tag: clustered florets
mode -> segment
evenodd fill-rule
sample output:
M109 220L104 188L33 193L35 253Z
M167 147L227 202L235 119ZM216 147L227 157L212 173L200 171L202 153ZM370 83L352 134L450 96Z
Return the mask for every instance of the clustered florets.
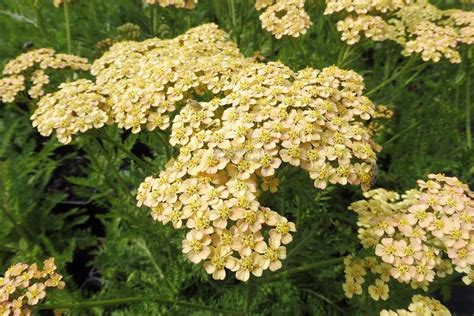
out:
M150 207L154 218L165 223L172 222L175 228L181 227L184 221L189 233L183 244L183 250L193 262L205 261L205 269L217 279L225 278L224 266L236 273L238 279L247 280L250 274L261 275L263 269L277 270L286 255L285 245L292 240L290 234L296 227L284 217L260 205L257 199L260 191L276 192L278 188L277 170L284 163L307 170L316 187L323 189L330 183L360 185L364 190L370 186L375 155L379 148L371 139L372 134L365 124L374 113L374 105L362 93L364 87L362 77L352 71L345 71L333 66L320 70L308 68L295 73L280 62L259 63L242 55L225 33L210 23L190 30L185 34L170 40L149 39L143 42L126 41L116 44L92 65L92 74L96 76L96 83L83 79L61 85L59 91L42 97L32 117L33 123L42 135L50 135L54 130L60 142L69 143L74 134L115 122L120 127L137 133L144 128L152 132L155 128L166 130L172 122L170 145L179 147L179 155L169 161L159 178L148 177L142 184L137 195L138 204Z
M448 309L437 300L432 298L420 295L414 295L410 304L408 310L404 309L390 310L383 310L380 312L380 316L417 316L421 315L426 316L450 316L451 314Z
M459 63L461 59L458 49L460 44L471 45L474 41L474 13L460 10L442 10L431 4L426 0L367 1L348 1L326 0L327 4L325 14L333 14L344 11L347 15L337 23L338 30L342 32L342 39L351 45L359 41L362 34L375 41L393 40L404 47L402 53L407 56L416 53L420 53L423 60L438 62L444 57L453 63Z
M419 188L407 191L401 198L397 193L378 188L363 194L368 199L352 203L350 208L358 214L359 238L364 248L374 249L375 255L365 258L347 258L346 263L346 281L344 288L347 296L362 293L362 285L368 269L383 282L388 282L392 278L403 283L410 283L413 288L422 288L426 290L435 277L444 277L455 270L466 274L462 279L467 285L472 282L474 259L474 236L472 227L474 216L474 194L456 178L439 175L429 175L429 181L418 180ZM377 295L372 294L369 286L369 293L376 300ZM389 287L383 286L387 292Z
M260 16L263 28L275 35L276 38L279 39L284 36L298 37L306 32L312 24L309 16L304 9L305 0L257 0L255 6L258 11L263 9L263 13Z
M89 80L82 79L69 83L64 83L59 86L59 91L47 95L40 99L34 113L31 117L33 127L36 127L41 135L46 136L50 136L54 129L59 142L66 144L72 140L72 135L80 132L83 133L92 128L100 128L109 121L108 111L110 111L110 106L106 103L106 99L103 95L101 89Z
M184 225L190 230L182 248L193 262L205 261L205 269L217 279L225 278L224 267L237 272L237 278L247 280L250 273L259 276L266 267L275 270L281 266L279 260L285 257L284 245L291 241L290 232L296 230L293 224L275 212L261 206L257 199L260 188L276 192L278 183L274 179L276 171L284 162L307 170L315 181L315 187L325 188L328 183L359 184L366 188L370 183L372 165L375 161L376 146L370 140L370 133L362 122L369 119L374 110L371 102L361 95L363 87L362 78L354 72L331 67L322 70L308 69L295 73L281 63L262 64L241 56L234 44L228 42L223 32L214 25L204 25L173 40L165 41L154 40L114 47L92 66L98 81L114 98L112 111L120 109L120 116L126 123L128 117L138 115L135 126L118 123L137 132L145 125L148 129L165 128L170 124L165 112L175 111L178 101L185 104L172 121L170 144L181 148L179 155L170 161L158 178L148 177L140 187L137 195L138 205L145 205L151 208L154 219L166 223L171 222L176 229ZM198 102L189 98L206 92L215 95L209 102ZM127 81L135 82L135 77L122 75L141 73L142 86L130 85L131 93L127 91ZM129 59L134 54L128 65L118 61L119 69L111 61L126 55ZM157 125L155 119L150 119L151 109L159 112L161 124ZM262 229L269 227L270 239L265 243ZM143 96L156 100L155 105L143 104ZM132 109L130 99L131 94L141 113ZM126 100L128 108L119 107ZM124 54L123 48L134 52ZM156 78L147 83L147 78Z
M44 86L49 83L49 76L44 72L48 69L70 69L80 71L86 71L90 69L87 59L71 55L57 53L52 49L43 48L36 49L20 55L7 63L3 71L4 78L0 79L0 100L5 103L13 102L18 94L29 86L28 90L28 94L33 100L44 95ZM27 83L26 77L31 76L31 83Z
M36 264L29 265L22 263L15 264L8 269L3 277L0 277L0 315L4 316L13 315L30 315L31 311L30 307L37 304L44 299L48 288L55 288L62 289L66 286L62 280L63 276L56 272L56 267L53 257L44 261L43 270L39 270Z

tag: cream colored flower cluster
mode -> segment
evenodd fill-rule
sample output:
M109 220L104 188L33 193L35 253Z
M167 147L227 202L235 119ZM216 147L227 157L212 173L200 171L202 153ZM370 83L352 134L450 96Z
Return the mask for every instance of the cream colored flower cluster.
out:
M421 315L426 316L450 316L451 314L449 310L437 300L432 298L420 295L414 295L410 304L407 310L403 309L399 309L395 311L391 310L383 310L380 312L380 316L417 316Z
M153 5L158 4L163 7L172 6L174 6L178 8L183 8L190 9L194 8L197 4L199 0L145 0L143 1L147 4Z
M110 108L100 88L90 81L85 79L81 79L74 82L64 83L59 86L59 91L47 95L40 99L34 113L31 118L33 127L36 127L41 135L48 136L55 130L59 142L66 144L72 140L72 135L80 132L83 133L92 128L99 128L109 121L109 117L108 112Z
M49 77L44 71L48 69L68 69L86 71L90 68L87 59L71 55L56 53L53 49L44 48L40 49L36 49L20 55L7 63L3 71L4 78L0 79L0 91L1 101L5 103L13 102L18 94L29 86L28 91L29 96L34 99L41 97L44 93L44 86L49 83ZM31 83L27 83L26 77L31 77Z
M263 28L275 35L276 38L279 39L284 36L298 37L306 32L312 24L309 16L304 9L305 0L257 0L255 6L257 10L264 10L260 17Z
M264 269L277 270L286 254L284 245L292 240L290 233L295 230L294 225L281 215L260 205L257 198L261 189L277 190L276 172L283 162L307 170L318 188L325 188L328 183L369 185L376 148L364 123L375 112L372 103L361 95L363 88L362 78L354 72L331 67L322 70L308 69L295 73L281 63L262 64L242 57L233 44L222 44L226 36L213 25L205 25L190 31L183 37L177 37L182 57L170 51L173 41L163 41L168 45L161 45L157 42L145 42L147 46L137 45L132 52L144 54L143 60L132 60L128 71L115 73L141 73L143 78L153 77L155 72L162 78L168 75L173 86L153 80L153 90L145 84L140 88L160 95L156 108L163 107L159 115L166 111L175 111L177 101L186 104L173 119L170 144L180 148L179 155L170 161L157 178L149 177L140 186L137 196L138 204L151 207L153 219L166 223L172 223L175 228L186 226L189 231L183 243L183 250L194 263L204 261L205 270L218 280L226 276L225 268L235 272L238 279L245 281L252 274L260 277ZM133 77L115 80L104 76L114 69L111 62L117 59L106 54L100 62L94 63L93 69L98 75L98 83L126 87L120 80L133 80ZM198 95L206 91L215 95L212 100L199 102L189 99L194 96L190 91ZM113 93L115 107L119 107L121 98L131 98L124 88ZM208 52L214 50L215 42L228 53L223 54L218 51L208 57ZM172 61L160 60L160 50L164 50ZM136 128L148 123L147 115L143 115ZM111 49L113 56L134 55L115 52L117 46ZM196 37L205 43L205 49L196 44ZM131 100L142 100L138 97Z
M350 45L360 41L362 34L376 41L392 40L400 44L403 48L403 55L421 54L422 60L438 62L444 57L453 63L460 63L459 45L463 44L470 45L474 42L474 13L460 10L442 10L431 4L426 0L366 1L346 1L326 0L327 4L325 14L332 14L344 12L348 15L337 23L338 30L342 32L341 38Z
M8 269L3 277L0 277L0 315L4 316L13 315L31 315L31 306L36 305L45 298L47 289L54 288L63 289L66 285L62 280L63 276L57 273L54 258L51 258L44 261L43 270L39 270L36 264L29 265L22 263L15 264Z
M474 195L465 184L461 183L458 179L438 174L429 176L429 181L418 180L418 189L407 191L401 198L397 193L379 189L373 190L363 194L367 199L350 204L350 209L355 211L358 215L359 237L364 248L375 249L376 269L371 269L374 274L384 271L385 277L381 276L381 280L388 281L388 275L400 282L410 283L412 287L427 289L428 284L434 280L435 276L442 277L453 272L453 266L456 271L467 274L463 279L467 283L471 282L474 259L474 236L472 227L474 216ZM360 259L348 263L349 270L356 269L360 273L353 275L346 273L346 287L357 287L355 294L361 294L361 289L352 283L362 284L364 280L362 276L366 274L365 270L361 273L360 262L366 259ZM359 268L354 268L354 264Z
M205 24L171 40L150 39L143 42L123 42L115 45L92 65L92 72L97 78L95 83L85 80L64 84L59 91L42 98L32 120L42 134L47 136L55 129L60 141L69 142L72 134L115 121L120 128L131 129L135 134L145 127L151 131L157 128L164 130L172 123L170 145L179 147L179 155L169 162L158 178L148 177L140 187L137 195L138 205L150 206L154 218L165 223L171 222L176 229L185 224L189 231L182 249L194 263L205 261L205 269L217 279L225 278L225 268L235 272L239 280L247 280L251 273L259 277L264 269L277 270L286 255L285 245L293 239L290 234L296 227L285 218L259 204L257 198L261 190L277 191L276 171L284 163L307 170L318 188L324 189L328 183L361 185L364 189L370 185L372 168L378 148L365 124L375 112L370 100L362 95L363 79L354 72L341 70L334 66L319 70L308 68L296 73L279 62L264 64L241 55L236 45L228 40L228 35L213 24ZM178 112L171 121L171 112Z

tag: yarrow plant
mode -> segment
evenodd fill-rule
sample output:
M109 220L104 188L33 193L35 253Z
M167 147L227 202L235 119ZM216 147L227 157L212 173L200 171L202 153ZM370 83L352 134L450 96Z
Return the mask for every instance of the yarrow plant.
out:
M461 183L457 178L431 174L428 181L418 180L418 189L409 190L403 195L381 189L369 191L363 194L368 199L352 203L350 209L358 213L359 238L364 248L374 250L374 255L363 258L348 257L345 262L346 281L344 288L347 296L360 295L367 270L378 276L376 289L369 287L369 293L375 300L388 298L388 287L385 283L391 278L403 283L409 283L412 287L427 290L430 283L437 277L443 277L455 271L466 274L462 280L469 285L472 281L474 258L474 237L472 224L474 216L474 195L465 184Z
M0 81L0 91L1 101L5 103L13 102L20 92L27 90L29 97L33 99L37 99L45 94L44 87L51 82L46 72L50 70L68 69L76 71L88 71L90 68L87 59L72 55L57 53L52 49L48 48L43 48L39 49L35 49L20 55L16 58L8 62L5 66L3 72L4 77ZM30 80L26 80L29 76Z
M370 141L371 135L362 122L369 119L374 107L367 98L361 96L363 79L357 74L332 67L323 70L305 69L296 74L280 63L263 64L241 57L232 49L232 62L218 55L202 57L196 54L203 43L208 49L215 45L203 34L211 34L212 25L206 25L187 34L201 33L198 44L180 39L179 55L189 47L194 57L182 59L190 62L181 76L176 62L174 87L165 88L168 101L181 101L194 84L194 91L208 90L214 94L214 98L206 102L189 101L173 120L170 144L180 146L179 156L169 162L158 178L150 177L140 186L137 196L139 206L145 205L151 208L154 219L166 223L171 222L176 229L184 224L190 230L183 244L183 250L194 263L205 261L205 269L217 279L225 278L225 268L237 272L237 278L246 281L251 273L259 277L264 269L276 270L281 267L280 260L286 257L284 245L293 240L290 234L296 227L281 215L258 204L259 183L268 185L280 166L285 163L305 169L315 181L315 186L324 189L328 183L369 185L377 146ZM269 240L264 241L264 227L269 227ZM188 78L189 85L178 84ZM167 65L163 62L156 65Z
M66 286L62 280L63 276L56 272L56 267L54 257L44 261L43 266L43 270L38 269L36 264L29 265L24 263L18 263L12 266L6 271L4 276L0 278L0 315L4 316L13 315L31 315L31 307L44 300L46 296L46 291L53 288L62 289Z
M260 189L275 192L277 188L276 172L284 163L307 170L317 188L324 189L328 183L361 185L366 190L370 185L377 146L371 139L371 134L364 123L374 114L374 105L363 95L363 78L354 72L331 67L320 70L308 68L295 73L279 62L264 64L242 56L236 47L216 25L208 24L193 29L172 40L149 39L143 42L123 42L115 45L92 65L92 70L97 82L82 80L61 85L60 90L41 99L31 119L41 134L47 136L55 130L59 141L68 144L74 134L115 122L120 128L131 129L134 134L145 128L152 132L155 128L164 130L172 123L169 145L179 146L179 155L170 160L158 178L150 177L140 186L137 196L138 204L150 207L154 219L166 223L171 222L176 229L184 224L190 231L183 243L183 250L194 263L205 261L205 269L217 279L225 278L224 267L237 273L237 278L246 281L251 273L259 277L264 269L278 270L286 254L284 245L291 241L295 226L281 215L260 205L257 199ZM176 110L178 105L182 107L172 121L170 114ZM206 96L210 101L196 101ZM270 238L264 242L265 230Z

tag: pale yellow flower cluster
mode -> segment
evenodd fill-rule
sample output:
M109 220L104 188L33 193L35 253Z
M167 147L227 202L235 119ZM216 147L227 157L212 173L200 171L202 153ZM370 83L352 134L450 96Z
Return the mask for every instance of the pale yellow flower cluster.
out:
M276 62L265 64L241 56L234 44L227 42L225 34L214 25L205 25L194 29L174 40L163 41L151 40L135 44L118 44L93 65L93 70L97 75L97 83L106 88L114 101L112 111L121 110L123 121L118 124L137 132L145 123L149 129L168 127L168 119L163 120L165 112L175 111L177 103L185 101L185 105L173 119L170 144L180 148L179 155L169 162L158 178L149 177L140 186L137 196L138 204L150 207L154 219L178 228L184 225L190 230L183 242L183 250L194 263L204 261L204 268L218 280L226 276L225 268L235 272L238 279L245 281L250 275L261 276L263 269L277 270L286 256L285 245L292 240L290 233L295 230L294 225L281 215L260 205L257 199L260 190L277 191L278 181L274 178L280 166L285 163L307 170L316 187L324 189L328 183L360 185L365 188L369 186L376 148L364 123L374 112L373 103L361 95L363 88L362 77L351 71L345 71L333 66L320 71L308 68L295 73L283 64ZM134 126L125 124L129 116L138 114L129 112L134 101L142 112ZM215 97L207 102L190 100L194 93L201 94L206 91ZM128 82L138 82L131 74L140 74L141 85L133 84L134 93L130 93ZM147 113L151 108L160 116L159 124ZM152 99L146 103L141 103L145 97ZM126 102L126 108L119 105Z
M0 277L0 315L4 316L13 315L31 315L31 306L36 305L44 299L48 288L55 288L62 289L66 286L62 280L63 276L56 272L56 266L53 257L44 261L43 270L39 270L36 264L29 265L22 263L15 264L8 269L3 277Z
M60 142L68 143L73 134L114 122L121 128L130 129L135 133L145 128L151 131L157 128L164 130L170 125L170 114L178 112L172 121L170 144L179 147L179 156L170 160L158 178L149 177L141 185L137 195L138 205L150 206L153 218L179 228L184 224L189 230L182 249L194 263L204 261L206 270L218 280L226 276L225 268L235 272L238 279L246 281L252 275L260 276L264 269L277 270L286 256L285 245L291 241L295 226L284 217L260 204L257 199L261 190L274 192L279 188L275 173L283 163L302 168L308 172L316 187L324 189L328 183L361 185L365 190L370 185L372 168L378 146L372 142L370 133L365 124L375 112L370 100L362 95L364 79L353 71L344 71L334 66L319 70L308 68L296 73L279 62L264 64L243 56L225 33L212 24L205 24L171 40L150 39L143 42L122 42L115 45L92 65L92 73L97 76L96 83L86 80L63 84L58 92L42 97L32 119L42 135L49 135L55 129ZM194 101L205 97L208 101Z
M143 1L147 4L153 5L158 4L163 7L172 6L174 6L178 8L183 8L190 9L194 8L197 4L199 0L145 0Z
M273 34L278 39L284 36L298 37L306 32L312 24L309 16L304 9L305 0L257 0L255 6L257 10L264 10L260 17L262 27Z
M100 88L90 81L85 79L82 79L77 81L69 83L64 83L59 86L59 91L47 95L40 99L34 113L31 118L33 127L36 127L41 135L48 136L55 130L58 139L61 143L68 144L72 139L72 135L80 132L83 133L90 129L102 127L109 119L108 112L110 108L107 104L106 100Z
M451 314L449 310L437 300L432 298L420 295L414 295L410 304L408 310L404 309L392 310L383 310L380 312L380 316L417 316L421 315L426 316L450 316Z
M43 86L49 83L49 77L44 71L48 69L68 69L86 71L90 68L87 59L79 57L73 55L61 54L56 53L53 49L44 48L40 49L36 49L20 55L7 63L3 71L4 78L0 79L0 91L1 101L5 103L13 102L16 96L28 86L28 93L31 98L35 99L41 97L44 93ZM27 76L31 76L31 84L26 82Z
M344 260L345 283L343 285L344 294L350 299L355 295L362 295L363 291L362 285L365 283L368 271L375 275L374 283L368 286L368 294L375 300L387 300L389 296L389 288L387 284L390 279L390 272L391 266L383 262L379 262L376 257L370 256L363 258L355 258L352 256L347 256Z
M391 277L402 283L410 283L412 287L427 289L428 284L434 280L435 276L442 277L453 272L453 266L456 271L467 274L463 279L467 284L471 281L474 262L474 236L472 227L474 216L474 194L469 189L467 185L463 184L456 178L439 175L429 175L429 181L418 180L419 188L408 191L401 197L396 193L380 189L373 190L363 194L368 199L352 203L350 209L355 211L358 215L359 237L364 248L375 249L375 254L378 258L376 266L380 266L379 271L387 271ZM350 279L357 279L357 277L346 278L346 282ZM365 275L365 271L356 275ZM372 269L373 273L380 273ZM359 278L360 284L364 281Z
M325 14L346 13L345 17L337 23L338 30L342 32L341 38L350 45L360 41L362 34L375 41L393 40L403 47L403 55L421 54L422 60L437 62L444 58L453 63L459 63L461 60L459 52L459 45L463 44L470 45L474 42L474 13L460 10L442 10L431 4L426 0L406 0L388 1L350 0L346 1L326 0L327 4Z

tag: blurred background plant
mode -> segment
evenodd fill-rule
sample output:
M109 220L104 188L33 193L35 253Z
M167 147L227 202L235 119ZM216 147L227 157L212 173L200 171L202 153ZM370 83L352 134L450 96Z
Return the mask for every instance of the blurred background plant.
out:
M146 210L135 207L135 190L151 168L158 172L164 165L169 153L154 133L131 134L112 127L79 137L68 146L60 145L57 140L40 137L30 124L30 105L26 96L21 101L0 106L0 266L3 272L12 263L19 261L38 262L53 255L67 283L67 289L47 298L52 302L77 302L43 306L43 308L74 308L72 314L84 315L87 307L91 314L138 315L185 314L203 315L220 313L326 315L372 315L381 309L407 305L413 293L400 284L394 286L390 303L374 302L365 295L346 301L341 285L344 280L342 259L329 265L317 264L353 253L361 248L357 239L356 216L347 210L348 204L361 198L361 189L335 186L323 191L316 190L303 172L290 168L281 175L279 193L261 196L262 204L272 207L296 222L298 229L282 270L246 284L231 279L217 283L198 267L191 265L180 252L183 233L154 223ZM364 41L350 47L340 40L335 17L323 15L325 5L323 1L306 1L306 10L313 24L306 34L296 39L285 37L278 40L262 28L253 0L223 1L201 0L192 11L144 4L141 0L76 0L57 8L48 0L3 0L0 4L0 68L19 54L32 48L51 47L59 52L75 54L93 60L118 41L141 40L152 37L173 38L191 27L213 21L229 33L245 56L254 56L263 61L280 60L295 70L309 66L320 69L332 65L356 71L365 78L367 95L377 104L387 105L394 117L378 121L384 126L376 135L376 141L384 147L378 158L378 176L375 186L401 192L414 186L416 180L440 172L455 176L472 186L474 172L471 117L471 99L473 64L472 48L463 48L461 65L444 61L434 64L423 62L419 56L407 58L400 55L401 49L396 43ZM458 280L454 278L448 283L435 284L436 296L449 303L451 290ZM453 1L432 1L440 7L472 9L472 4ZM460 313L473 313L461 303L452 307ZM65 77L53 78L52 82L55 86Z

